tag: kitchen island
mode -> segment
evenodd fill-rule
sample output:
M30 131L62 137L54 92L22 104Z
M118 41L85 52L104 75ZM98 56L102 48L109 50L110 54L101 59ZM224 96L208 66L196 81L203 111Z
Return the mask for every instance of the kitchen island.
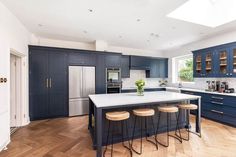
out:
M102 157L102 147L104 144L104 137L106 137L107 125L107 121L105 118L105 113L109 111L117 111L124 110L128 111L132 114L132 109L142 107L148 107L157 108L157 106L165 104L175 104L183 102L188 103L192 100L198 100L198 110L196 116L196 132L201 133L201 97L199 96L190 95L186 94L163 91L158 91L154 92L148 92L144 93L144 96L139 96L135 93L129 93L109 94L105 94L89 95L89 122L88 127L90 131L94 146L97 151L97 157ZM181 127L184 127L186 118L188 118L188 114L180 112L181 116L180 121ZM132 129L133 124L132 121L132 116L129 123L129 130ZM117 138L113 141L120 142L120 138ZM154 134L154 131L150 131L150 135ZM173 130L175 127L175 123L171 128ZM166 120L161 121L165 124ZM160 131L163 132L164 129ZM136 136L138 137L138 132Z

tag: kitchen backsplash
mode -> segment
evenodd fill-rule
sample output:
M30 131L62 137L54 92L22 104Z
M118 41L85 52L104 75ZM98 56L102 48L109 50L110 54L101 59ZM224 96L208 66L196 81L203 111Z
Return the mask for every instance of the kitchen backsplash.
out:
M146 75L145 70L130 70L130 78L123 78L122 81L123 81L122 88L134 88L135 86L135 81L141 79L145 80L146 84L145 87L159 87L159 80L162 80L158 78L146 78Z
M229 88L233 88L236 89L236 78L195 78L194 81L194 83L182 83L183 87L188 88L203 89L207 89L207 85L206 81L212 81L216 80L214 81L228 82L229 84ZM176 83L171 83L171 78L170 80L169 78L168 83L169 81L168 86L178 87L178 84Z

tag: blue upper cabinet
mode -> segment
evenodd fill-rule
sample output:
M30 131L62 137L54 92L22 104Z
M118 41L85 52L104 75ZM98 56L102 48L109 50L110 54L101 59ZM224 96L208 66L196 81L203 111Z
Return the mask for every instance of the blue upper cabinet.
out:
M124 55L122 55L121 60L121 77L124 78L130 78L130 56Z
M216 76L219 77L229 77L230 75L230 52L228 47L226 46L224 47L219 47L216 51L216 62L215 62L217 69L216 67L217 72Z
M194 77L236 77L236 43L228 43L230 44L226 44L213 47L195 51L193 51L193 60L194 64L193 65Z
M151 59L149 57L137 56L130 56L130 69L137 70L150 70L150 65Z
M229 61L230 67L229 65L230 74L229 75L233 77L236 77L236 44L232 44L232 47L231 45L229 52L230 50Z
M120 68L121 66L121 54L119 53L115 54L117 53L109 53L111 54L106 54L105 57L105 63L106 67L116 68Z
M151 58L150 61L150 69L146 70L146 77L149 78L167 78L168 76L168 59L166 58Z
M203 77L203 55L202 51L197 51L193 53L193 63L194 61L193 69L194 77Z

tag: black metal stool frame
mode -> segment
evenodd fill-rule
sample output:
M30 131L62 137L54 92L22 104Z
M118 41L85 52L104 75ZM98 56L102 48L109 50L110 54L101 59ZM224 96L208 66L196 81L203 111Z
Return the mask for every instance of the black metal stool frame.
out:
M190 113L190 109L180 109L182 110L186 110L184 111L188 113L187 119L187 123L186 127L187 125L186 129L187 133L187 138L182 137L184 136L180 136L176 133L178 132L175 132L176 136L177 136L183 140L188 141L190 140L190 133L192 133L200 137L201 139L201 133L199 134L190 130L191 127L189 119ZM179 116L178 114L178 118L179 120Z
M142 153L142 149L143 151L142 146L143 144L142 143L143 139L142 141L143 135L143 118L145 121L145 131L146 135L145 137L147 141L155 145L157 150L158 150L158 146L156 140L155 141L156 137L156 133L154 138L155 142L154 142L149 139L148 138L147 120L147 118L150 117L152 120L152 124L154 132L155 132L155 127L153 117L148 116L148 117L147 117L136 116L135 114L134 119L135 117L134 122L134 124L132 136L131 145L132 150L137 154L141 155ZM140 119L141 130L140 139L140 150L139 152L133 148L134 133L135 133L137 118L139 117Z
M103 157L105 157L105 156L107 149L108 143L110 132L111 123L115 123L119 122L121 123L122 137L122 143L123 147L129 150L130 152L130 156L132 157L132 151L130 141L128 141L128 145L130 146L126 146L124 142L124 121L125 121L126 127L126 132L127 136L129 136L128 127L127 120L118 121L112 121L108 120L108 132L106 141L106 145L105 149L103 153ZM111 148L111 157L113 157L113 133L114 127L112 124L112 131L111 135L112 139Z
M170 113L167 113L167 143L166 145L158 141L157 136L158 131L160 126L159 127L160 123L161 112L159 110L158 119L156 133L156 142L161 145L165 147L168 147L169 145L169 137L172 137L176 139L182 143L182 138L179 125L179 115L180 115L179 113L177 117L177 111L175 114L177 123L176 128L175 132L176 131L178 130L178 131L180 135L180 137L178 136L174 136L169 134L169 125Z

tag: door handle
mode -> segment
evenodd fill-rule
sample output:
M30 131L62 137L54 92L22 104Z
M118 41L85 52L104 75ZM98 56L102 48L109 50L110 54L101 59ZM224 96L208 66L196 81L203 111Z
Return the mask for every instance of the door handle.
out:
M46 80L46 88L49 88L49 82L47 77Z
M49 82L49 86L51 89L52 85L52 79L50 77Z

